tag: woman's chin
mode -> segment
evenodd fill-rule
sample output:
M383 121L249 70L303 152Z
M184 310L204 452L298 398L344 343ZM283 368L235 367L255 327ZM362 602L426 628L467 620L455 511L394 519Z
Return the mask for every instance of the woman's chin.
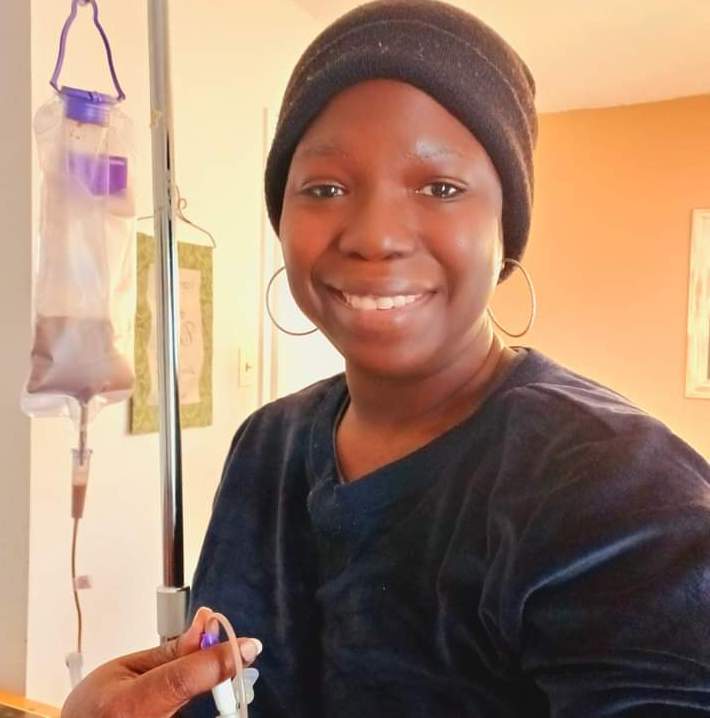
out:
M347 370L389 380L413 380L423 378L435 371L435 363L431 354L421 351L421 347L417 347L417 351L404 347L390 347L382 346L374 349L364 350L357 350L350 348L346 351L341 351L345 358Z

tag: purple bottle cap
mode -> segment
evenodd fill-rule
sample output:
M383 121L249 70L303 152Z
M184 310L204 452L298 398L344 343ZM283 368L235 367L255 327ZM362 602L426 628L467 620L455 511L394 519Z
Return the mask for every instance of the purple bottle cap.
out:
M63 86L61 90L61 95L64 101L65 111L65 116L78 122L106 126L109 121L111 107L116 104L116 99L108 95L102 93Z

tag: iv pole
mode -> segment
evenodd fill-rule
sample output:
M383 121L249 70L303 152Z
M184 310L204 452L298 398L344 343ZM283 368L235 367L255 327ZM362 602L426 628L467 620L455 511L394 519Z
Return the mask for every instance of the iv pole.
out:
M181 444L178 377L179 317L179 286L177 244L174 234L177 198L175 180L172 103L170 79L168 0L148 0L153 185L154 223L157 251L156 276L160 428L161 480L162 489L163 583L157 590L157 626L162 643L179 634L184 630L190 586L184 586Z

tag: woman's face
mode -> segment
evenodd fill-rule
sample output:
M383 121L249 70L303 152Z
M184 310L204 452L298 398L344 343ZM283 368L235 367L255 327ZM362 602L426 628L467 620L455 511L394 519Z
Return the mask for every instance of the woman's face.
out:
M291 290L302 311L315 323L343 355L349 366L387 377L416 378L436 373L489 337L481 329L487 320L485 310L501 269L502 245L499 231L502 197L500 182L490 158L468 129L426 93L404 82L380 79L356 84L337 95L309 127L295 151L288 176L279 231Z

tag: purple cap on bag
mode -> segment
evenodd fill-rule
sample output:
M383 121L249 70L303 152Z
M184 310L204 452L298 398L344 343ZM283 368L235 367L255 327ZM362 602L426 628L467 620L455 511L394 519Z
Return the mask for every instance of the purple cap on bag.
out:
M108 95L97 92L63 86L61 90L61 95L64 101L65 115L77 122L95 124L104 126L108 124L111 107L116 104L116 99Z
M126 189L128 176L127 159L123 157L100 154L69 152L67 156L68 169L93 195L100 196L117 193ZM109 125L111 108L116 104L116 98L97 92L78 89L64 86L61 90L61 95L64 101L65 116L77 122L105 126Z
M67 156L68 170L92 195L99 196L118 193L126 190L128 177L127 161L125 157L114 156L102 154L96 155L85 153L68 152Z

